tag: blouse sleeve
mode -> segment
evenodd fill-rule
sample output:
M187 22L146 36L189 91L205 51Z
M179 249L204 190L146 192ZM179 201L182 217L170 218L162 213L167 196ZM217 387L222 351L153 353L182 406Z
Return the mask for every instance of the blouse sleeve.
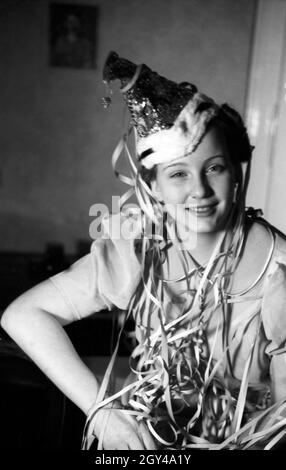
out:
M269 343L266 352L272 356L279 353L280 350L285 348L286 344L286 263L277 259L275 268L269 276L265 287L262 304L262 319L265 333Z
M90 253L76 262L68 269L50 278L52 282L60 292L74 315L75 320L81 319L101 310L106 309L110 310L115 306L121 309L126 309L131 297L135 290L140 280L140 265L134 250L134 238L117 236L112 238L107 232L104 237L100 238L93 242Z
M265 351L270 356L270 368L271 390L272 402L276 402L285 398L286 394L286 262L277 261L276 269L269 277L265 290L262 305L262 320L266 336L269 342Z

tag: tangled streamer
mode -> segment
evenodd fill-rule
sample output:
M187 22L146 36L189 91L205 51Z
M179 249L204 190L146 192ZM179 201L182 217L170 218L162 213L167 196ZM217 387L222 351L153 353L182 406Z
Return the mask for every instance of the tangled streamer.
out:
M124 413L133 415L137 420L145 422L159 449L246 450L258 445L266 450L272 448L286 433L286 419L282 416L286 407L286 399L272 406L266 401L258 416L247 421L247 410L259 409L249 400L249 374L253 353L261 324L260 319L256 335L250 349L239 386L235 389L229 385L230 367L229 350L233 337L229 342L227 325L228 311L235 298L248 292L230 295L232 276L241 257L244 240L245 217L256 217L253 211L245 212L245 196L251 167L248 163L244 176L244 181L239 189L237 202L233 209L232 217L235 221L233 229L230 225L220 237L209 261L205 267L199 266L190 270L186 252L180 250L179 241L171 237L184 270L184 277L170 282L185 281L186 285L184 306L177 318L170 320L164 300L165 281L162 270L168 239L162 234L161 238L151 239L143 234L149 220L158 223L158 213L154 209L155 202L151 190L140 176L132 159L127 144L130 129L115 149L112 160L116 176L132 187L121 199L122 206L131 195L135 192L142 211L142 237L140 241L141 281L126 314L126 322L130 316L134 318L138 343L130 357L130 375L126 387L111 396L106 395L124 325L123 321L117 344L103 380L95 403L89 412L84 430L82 448L89 449L94 441L93 428L97 412L100 408L111 408L113 404ZM207 340L208 320L219 307L222 313L217 325L211 350ZM131 178L121 175L115 167L123 152L131 165ZM220 334L224 350L220 360L214 360L214 350ZM98 449L103 448L104 424L98 439ZM266 262L264 272L271 258L272 251ZM247 290L253 288L263 274ZM154 331L154 318L157 327ZM172 229L166 225L167 231Z

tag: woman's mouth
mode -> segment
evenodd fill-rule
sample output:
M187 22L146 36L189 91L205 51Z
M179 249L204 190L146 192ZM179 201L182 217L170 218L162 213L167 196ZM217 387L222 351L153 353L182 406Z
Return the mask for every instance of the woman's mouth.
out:
M215 208L217 204L218 203L213 203L215 204L207 205L190 205L186 207L186 210L195 214L199 217L206 217L211 215L215 212Z

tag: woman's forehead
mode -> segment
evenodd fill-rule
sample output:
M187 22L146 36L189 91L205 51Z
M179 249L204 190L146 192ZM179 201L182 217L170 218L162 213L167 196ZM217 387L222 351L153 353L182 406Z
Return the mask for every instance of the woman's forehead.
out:
M221 157L227 159L228 155L227 149L224 137L222 133L219 129L215 128L211 128L205 135L196 150L189 154L184 155L169 162L165 164L164 163L157 165L163 169L171 167L175 167L179 165L186 166L192 165L192 164L197 162L201 163L210 159L217 158Z

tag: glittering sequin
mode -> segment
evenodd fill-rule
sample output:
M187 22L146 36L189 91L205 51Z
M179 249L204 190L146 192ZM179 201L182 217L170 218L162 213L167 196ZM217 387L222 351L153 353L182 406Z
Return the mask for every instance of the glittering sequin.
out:
M132 122L136 125L138 136L143 137L164 129L169 129L173 124L176 118L184 107L197 91L195 85L187 83L178 84L161 76L143 64L141 71L136 81L136 86L131 87L124 95L126 102L131 114ZM103 80L108 83L116 79L120 79L122 88L129 84L134 76L137 66L131 62L118 56L115 52L111 52L106 61L103 72Z

